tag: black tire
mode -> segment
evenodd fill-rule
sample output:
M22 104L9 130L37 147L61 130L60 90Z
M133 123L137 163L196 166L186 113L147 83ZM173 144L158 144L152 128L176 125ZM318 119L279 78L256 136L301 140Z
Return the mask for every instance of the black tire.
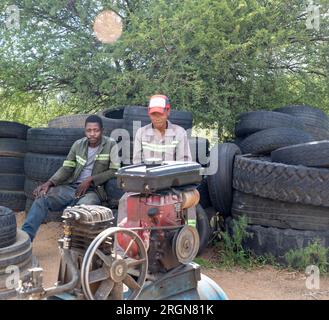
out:
M0 190L17 191L23 191L24 189L24 183L25 177L24 175L12 174L0 174Z
M25 207L26 197L23 191L14 191L0 190L0 203L1 205L9 208L15 211L23 211Z
M17 191L23 191L24 189L24 184L25 176L22 174L7 174L1 173L0 176L0 190Z
M209 193L208 184L208 180L207 176L203 176L202 180L197 189L200 195L200 200L199 202L203 208L209 208L207 207L213 206L212 205Z
M209 164L210 144L208 139L200 137L192 137L187 140L189 140L189 144L192 157L192 161L198 162L199 163L204 167L208 166Z
M329 167L329 141L320 141L318 142L304 143L286 147L282 148L276 150L271 153L271 157L272 161L277 162L288 164L297 165L302 165L312 167Z
M134 137L133 130L134 121L140 121L142 127L146 125L151 123L150 119L148 115L148 108L140 106L127 106L124 110L124 116L125 127L129 132L131 139L135 138ZM185 111L171 110L170 112L169 121L184 128L186 131L192 128L193 117L191 112ZM139 127L139 123L136 123L137 127ZM189 131L187 136L190 136Z
M24 174L24 160L23 158L11 157L0 157L0 173L13 174Z
M108 180L105 185L105 190L107 194L109 206L111 208L116 208L118 207L120 198L123 196L124 192L123 190L118 187L117 182L117 178L113 178L109 180Z
M0 299L7 299L15 297L17 294L15 289L7 289L6 283L10 274L5 272L8 265L14 265L19 268L19 279L23 281L28 280L28 269L32 267L39 267L38 263L35 257L32 256L32 246L28 234L18 228L17 233L17 239L15 243L10 246L0 249L0 260L3 266L0 267Z
M293 116L277 112L265 111L261 110L257 111L243 113L239 115L239 120L235 127L235 135L238 137L246 136L259 131L272 128L283 127L294 128L298 129L303 130L303 126L302 122Z
M27 261L32 259L32 246L30 245L27 249L21 252L17 253L8 254L6 257L2 258L0 258L0 272L4 270L7 267L13 265L24 265Z
M237 156L234 163L233 178L233 188L242 192L255 195L266 198L287 202L329 207L329 169L311 168L300 166L296 166L269 162L246 156Z
M314 140L312 136L304 131L293 128L278 127L259 131L249 136L243 140L240 144L241 151L245 154L249 153L254 154L268 154L272 151L282 147L288 146L301 143L309 142Z
M7 121L0 121L0 138L14 138L19 139L26 140L27 132L30 127L26 125L20 123Z
M328 208L324 207L290 203L264 198L236 191L234 193L232 208L232 216L236 218L243 215L247 216L249 224L251 224L281 228L288 228L302 230L313 230L317 231L329 229L329 215Z
M25 173L28 177L35 180L46 181L62 166L66 156L58 155L41 154L35 153L27 153L25 157L24 163L24 167Z
M17 229L16 237L16 241L11 245L0 249L0 258L2 259L7 257L7 256L19 254L19 253L24 252L31 246L31 242L29 237L27 233L21 229Z
M103 123L105 134L108 136L110 136L113 130L118 129L124 129L124 121L123 117L124 113L124 106L118 106L111 109L109 109L103 110L97 113L101 118Z
M197 255L200 255L204 251L208 244L211 234L211 230L207 214L200 204L199 203L196 207L196 228L199 234L200 242L199 250Z
M12 245L16 240L16 227L17 229L15 213L10 209L6 207L0 206L0 248L6 247Z
M213 147L210 153L210 163L217 163L217 169L216 173L207 177L208 183L208 188L211 201L214 208L224 215L226 216L230 215L231 209L233 188L232 190L232 179L233 165L234 159L236 155L241 153L239 148L235 144L229 143L225 143L223 144L218 144Z
M57 117L53 119L48 122L48 127L53 128L85 128L85 122L88 116L91 116L88 114L75 114L77 115L61 116Z
M25 154L27 151L27 143L25 140L12 138L0 138L0 156L17 157L23 158Z
M75 141L84 137L84 129L75 128L71 129L65 128L33 128L28 130L27 139L28 152L44 154L52 154L67 155L69 152L71 147Z
M306 105L290 105L292 106L287 106L280 108L279 107L273 111L288 114L294 116L300 120L303 124L305 131L311 134L317 140L322 140L329 139L329 119L326 113L319 109Z
M329 247L329 231L306 231L290 229L284 229L269 227L265 227L257 225L247 225L246 231L254 235L253 236L244 240L243 245L244 249L252 251L255 255L259 256L272 255L281 263L286 264L284 256L289 250L295 250L305 248L315 240L319 239L321 244L325 247ZM232 229L229 230L232 234Z

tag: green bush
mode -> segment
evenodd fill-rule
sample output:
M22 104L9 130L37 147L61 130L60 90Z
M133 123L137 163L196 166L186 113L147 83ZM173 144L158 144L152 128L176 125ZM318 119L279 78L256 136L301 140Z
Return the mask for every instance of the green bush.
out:
M329 249L322 246L319 239L316 239L306 247L301 249L293 250L288 251L285 255L285 258L289 268L292 268L304 271L307 266L312 265L316 265L319 269L321 273L325 273L329 271L328 265L329 267L328 258Z
M221 264L226 267L230 267L238 265L243 267L247 267L254 263L252 258L250 252L243 250L242 243L244 239L254 236L245 230L248 224L247 216L242 216L237 219L232 220L232 235L228 231L220 233L222 237L223 241L223 246L220 256Z

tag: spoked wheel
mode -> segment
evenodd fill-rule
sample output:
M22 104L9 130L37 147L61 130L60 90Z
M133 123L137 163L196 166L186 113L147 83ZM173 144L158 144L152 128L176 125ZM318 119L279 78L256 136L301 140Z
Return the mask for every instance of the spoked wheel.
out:
M81 281L84 293L87 299L92 300L119 300L128 299L126 300L136 299L140 293L144 284L148 268L148 262L146 250L142 240L136 233L128 229L116 227L106 229L95 238L88 248L84 257L81 269ZM117 239L118 235L123 236L128 239L127 246L124 251L118 244ZM132 247L134 247L134 257L128 257Z

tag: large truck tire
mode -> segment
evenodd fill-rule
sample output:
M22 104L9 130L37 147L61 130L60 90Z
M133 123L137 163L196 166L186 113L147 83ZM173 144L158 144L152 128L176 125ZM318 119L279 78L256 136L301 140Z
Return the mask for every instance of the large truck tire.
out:
M253 134L244 139L240 144L240 148L243 154L263 154L263 155L271 153L272 151L282 147L303 143L310 142L314 140L311 135L301 130L293 128L288 128L278 127L259 131Z
M322 168L314 168L299 166L289 165L267 161L253 157L243 156L236 156L234 161L233 180L233 188L242 192L255 195L266 198L287 202L329 207L329 170Z
M215 208L217 210L225 216L229 216L231 212L232 196L233 191L232 187L233 165L234 160L235 156L241 153L240 149L235 144L229 143L222 144L218 144L213 147L210 153L210 163L217 163L217 169L215 173L207 176L209 194L212 204Z
M241 137L252 134L259 131L272 128L283 127L294 128L298 129L303 130L303 125L301 121L295 117L290 115L277 112L267 111L261 110L257 111L247 112L240 114L238 122L235 127L235 133L236 137Z

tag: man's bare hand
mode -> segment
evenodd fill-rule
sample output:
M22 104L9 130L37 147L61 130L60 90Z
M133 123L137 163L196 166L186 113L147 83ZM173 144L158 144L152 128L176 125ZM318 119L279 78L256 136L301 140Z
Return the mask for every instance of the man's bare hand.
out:
M46 195L49 190L49 188L53 186L53 183L50 181L48 181L43 184L37 187L33 192L33 196L36 198L38 198L42 196L42 195Z
M81 183L78 187L75 194L76 197L79 198L85 195L86 191L88 190L91 185L93 181L93 177L91 176L90 176L82 182Z

